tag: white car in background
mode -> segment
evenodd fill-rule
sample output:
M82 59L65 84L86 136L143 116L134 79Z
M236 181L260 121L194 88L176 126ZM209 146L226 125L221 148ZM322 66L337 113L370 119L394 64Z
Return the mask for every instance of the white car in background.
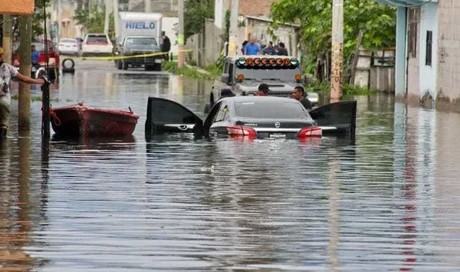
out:
M82 44L81 54L82 56L97 55L112 55L113 49L113 45L109 38L107 34L101 33L88 33L85 37Z
M61 38L58 45L58 50L60 54L65 55L79 55L80 53L80 46L78 40L74 38Z

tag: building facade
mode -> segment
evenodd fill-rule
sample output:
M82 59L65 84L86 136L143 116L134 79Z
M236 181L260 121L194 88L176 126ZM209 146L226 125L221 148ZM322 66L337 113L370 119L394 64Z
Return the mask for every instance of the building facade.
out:
M460 62L457 53L460 57L460 30L458 26L460 10L460 1L444 0L376 0L377 2L394 5L397 10L395 85L395 94L413 104L421 103L425 105L441 109L460 111L460 66Z

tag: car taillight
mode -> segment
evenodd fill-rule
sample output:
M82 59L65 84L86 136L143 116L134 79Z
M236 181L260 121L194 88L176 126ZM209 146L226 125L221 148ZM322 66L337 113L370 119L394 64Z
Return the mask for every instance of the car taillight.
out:
M244 137L255 138L257 137L257 133L254 128L245 126L227 126L226 128L229 136L236 137Z
M321 128L316 126L311 126L313 127L307 127L302 129L298 134L298 138L318 137L322 137L322 132Z

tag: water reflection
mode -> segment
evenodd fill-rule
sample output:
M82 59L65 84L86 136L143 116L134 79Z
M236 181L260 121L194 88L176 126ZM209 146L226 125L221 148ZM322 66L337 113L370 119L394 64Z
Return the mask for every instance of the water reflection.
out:
M0 187L1 200L0 207L0 253L1 269L7 271L25 271L33 268L33 260L23 247L30 243L30 227L29 208L33 205L30 201L29 194L30 189L29 185L30 179L30 139L27 134L19 137L17 144L19 152L19 156L15 158L10 157L9 145L14 144L9 141L4 141L0 142L0 158L2 169L0 176L1 180ZM10 166L17 162L17 169L18 171L16 176L10 172Z
M40 132L40 103L32 103L31 134L19 135L14 120L8 139L0 143L0 195L0 269L55 271L168 271L263 270L270 271L293 270L359 271L363 270L407 270L456 271L460 265L459 213L456 208L460 201L457 197L460 151L452 146L460 132L460 115L408 107L394 102L391 96L358 97L357 138L352 142L331 137L306 141L276 140L194 139L192 135L161 135L147 142L144 138L144 123L148 96L158 96L175 100L200 113L208 99L210 83L161 74L111 73L100 69L63 76L56 94L64 99L54 103L62 105L80 101L97 106L121 108L130 106L142 116L133 136L126 139L42 139ZM17 106L12 105L13 119L17 118Z

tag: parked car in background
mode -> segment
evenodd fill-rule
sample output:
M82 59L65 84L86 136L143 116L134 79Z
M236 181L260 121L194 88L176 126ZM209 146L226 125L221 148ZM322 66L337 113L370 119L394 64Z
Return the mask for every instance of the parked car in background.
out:
M109 38L107 34L101 33L88 33L85 37L83 41L81 52L82 57L83 56L96 55L112 55L113 49L113 45Z
M47 40L47 55L45 52L45 45L43 39L42 41L32 42L31 45L34 45L36 50L39 52L38 64L33 69L46 68L48 63L47 73L48 77L51 81L55 81L59 76L60 62L60 58L59 54L51 40ZM20 65L20 60L18 50L15 50L12 59L13 66L19 69ZM15 48L19 48L19 45L16 45ZM30 75L34 77L34 74Z
M80 53L80 46L78 40L74 38L61 38L59 42L58 47L59 54L64 55L77 55L77 57Z

